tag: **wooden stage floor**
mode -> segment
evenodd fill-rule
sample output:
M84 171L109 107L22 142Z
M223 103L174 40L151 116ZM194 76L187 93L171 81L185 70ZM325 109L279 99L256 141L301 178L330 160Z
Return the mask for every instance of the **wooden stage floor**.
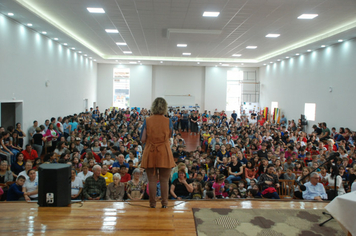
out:
M169 201L169 207L163 210L159 202L156 209L148 208L148 201L125 202L120 202L102 201L98 202L88 201L82 203L75 203L68 207L38 207L37 203L30 203L22 202L12 203L6 202L0 203L0 220L1 224L0 231L0 235L100 235L109 235L113 234L124 235L174 235L178 236L189 235L196 235L195 226L192 210L192 208L206 208L259 209L323 209L328 203L307 201L255 200L197 200L193 201Z

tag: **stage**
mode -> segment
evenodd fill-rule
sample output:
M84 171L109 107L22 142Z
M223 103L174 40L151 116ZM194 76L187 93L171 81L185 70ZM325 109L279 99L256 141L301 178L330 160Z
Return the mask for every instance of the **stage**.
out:
M123 235L175 235L179 236L186 235L196 235L195 225L192 208L215 208L246 209L324 209L328 202L302 201L267 200L205 200L183 201L169 201L169 207L162 210L160 202L155 209L148 208L148 201L122 202L100 201L96 202L92 201L88 201L81 203L76 203L66 207L38 207L37 203L16 202L14 203L4 202L0 203L1 214L0 219L1 224L0 235L92 235L116 234Z

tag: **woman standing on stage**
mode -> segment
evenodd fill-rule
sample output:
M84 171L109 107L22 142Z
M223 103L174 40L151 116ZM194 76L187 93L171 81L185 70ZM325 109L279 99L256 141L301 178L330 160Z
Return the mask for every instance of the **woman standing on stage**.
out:
M156 204L155 196L157 188L158 174L161 188L162 208L166 208L168 203L169 184L168 183L171 170L175 165L172 152L170 148L170 138L172 137L173 129L173 125L170 119L163 116L168 113L167 103L164 98L159 97L154 100L151 109L151 116L146 119L142 127L141 138L142 142L146 144L143 154L141 167L146 169L149 183L149 200L151 208L155 208Z

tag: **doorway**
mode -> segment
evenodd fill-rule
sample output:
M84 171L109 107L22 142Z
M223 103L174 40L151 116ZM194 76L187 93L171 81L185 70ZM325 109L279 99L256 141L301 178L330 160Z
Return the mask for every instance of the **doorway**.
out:
M23 125L23 102L21 101L11 101L7 102L2 100L1 104L0 115L0 123L5 129L6 130L8 126L12 126L15 127L15 124L19 122Z

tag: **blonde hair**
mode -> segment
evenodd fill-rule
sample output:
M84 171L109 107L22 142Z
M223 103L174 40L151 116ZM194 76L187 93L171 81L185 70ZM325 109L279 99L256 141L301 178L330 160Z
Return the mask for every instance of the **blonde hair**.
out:
M168 110L168 106L166 101L165 99L161 97L157 97L153 102L151 107L151 111L154 115L158 114L159 115L163 115L167 114Z

